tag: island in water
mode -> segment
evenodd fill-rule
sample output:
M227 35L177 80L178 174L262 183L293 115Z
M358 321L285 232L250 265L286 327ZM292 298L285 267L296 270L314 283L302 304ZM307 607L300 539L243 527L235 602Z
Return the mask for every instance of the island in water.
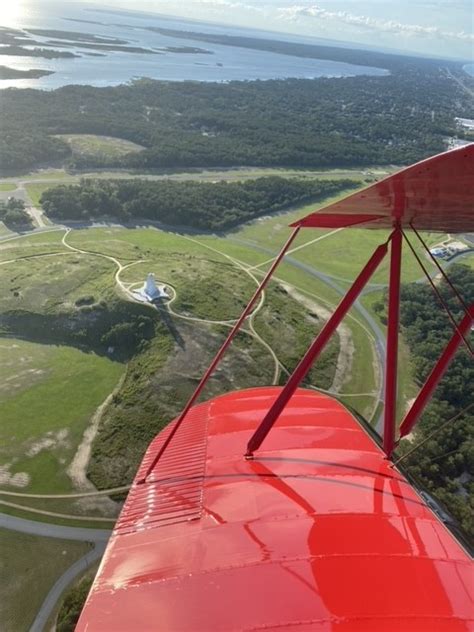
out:
M34 69L24 70L16 69L1 65L0 68L0 80L23 79L35 79L54 74L54 71L39 69Z

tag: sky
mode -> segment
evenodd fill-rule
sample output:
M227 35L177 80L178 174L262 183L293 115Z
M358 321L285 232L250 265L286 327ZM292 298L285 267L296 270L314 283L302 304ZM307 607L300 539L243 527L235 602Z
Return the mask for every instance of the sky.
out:
M127 0L93 0L97 3L123 8L144 10L203 20L316 37L340 40L384 48L393 48L425 54L470 59L474 58L474 0L317 0L215 0L136 0L132 3Z

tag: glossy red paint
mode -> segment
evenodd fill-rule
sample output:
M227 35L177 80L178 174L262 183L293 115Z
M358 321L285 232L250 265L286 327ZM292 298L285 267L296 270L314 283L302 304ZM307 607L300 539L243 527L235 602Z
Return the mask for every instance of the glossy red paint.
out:
M342 321L386 255L388 247L388 241L384 244L378 246L346 294L342 299L334 312L317 335L303 357L295 368L281 392L248 442L246 456L251 457L254 451L258 449L284 409L296 390L300 385Z
M437 232L461 233L474 231L474 143L467 146L452 150L424 160L380 181L342 200L309 215L293 224L293 226L331 228L363 224L363 228L385 228L394 227L398 219L402 227L408 227L412 224L416 229Z
M78 632L145 632L157 630L192 632L247 630L430 632L473 630L472 566L469 557L405 479L390 463L356 419L336 400L313 391L297 389L254 461L241 458L247 441L282 389L276 387L253 389L226 395L192 408L166 453L143 485L134 483L112 537L77 627ZM141 479L166 438L161 433L151 444L135 480Z

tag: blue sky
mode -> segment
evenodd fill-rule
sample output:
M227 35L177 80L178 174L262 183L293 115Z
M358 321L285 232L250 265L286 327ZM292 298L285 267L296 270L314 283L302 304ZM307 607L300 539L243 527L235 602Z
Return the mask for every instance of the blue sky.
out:
M144 10L210 21L332 39L340 40L386 48L394 48L426 54L472 59L474 46L473 24L474 18L474 0L319 0L315 2L311 0L135 0L132 4L127 0L92 0L97 3L123 8Z

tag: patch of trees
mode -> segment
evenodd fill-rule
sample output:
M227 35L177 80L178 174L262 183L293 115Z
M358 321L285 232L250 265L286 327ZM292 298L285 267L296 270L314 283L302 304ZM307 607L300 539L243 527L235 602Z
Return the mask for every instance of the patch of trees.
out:
M408 472L442 503L458 521L464 532L474 543L474 524L472 520L474 504L474 413L472 409L446 427L403 461ZM414 283L402 287L401 320L405 337L410 347L416 380L422 384L453 332L451 323L430 287ZM462 344L450 367L434 393L432 401L415 429L413 442L402 442L401 451L405 452L435 431L442 424L473 402L474 363ZM474 270L462 265L452 265L448 275L468 305L474 303ZM443 282L438 285L439 291L450 307L458 323L464 314L448 285Z
M32 221L25 209L25 203L21 200L10 196L7 201L0 201L0 220L4 223L7 228L14 229L25 229L32 228Z
M80 616L84 604L93 582L93 575L88 574L84 577L74 586L68 590L60 607L56 624L56 628L57 632L74 632L75 628Z
M23 70L12 68L2 65L0 65L0 80L16 79L27 78L38 78L49 75L54 74L54 71L35 69Z
M34 342L64 344L95 352L102 355L108 355L117 361L126 361L144 350L160 326L159 317L144 306L125 301L113 301L109 303L104 300L91 304L89 296L76 301L76 310L51 314L34 313L26 310L13 310L0 314L0 334L18 336Z
M32 167L59 157L60 145L45 147L45 135L80 133L114 136L135 142L146 147L144 151L123 156L73 156L63 147L62 157L74 168L115 167L146 169L237 166L329 167L379 164L408 164L444 149L444 137L456 135L455 117L474 117L474 107L468 93L447 76L446 67L456 76L463 72L459 63L360 52L354 62L390 68L390 76L365 76L311 80L297 79L226 83L170 82L141 79L126 85L102 88L74 85L50 91L8 89L1 92L2 124L9 136L0 149L0 163L4 170ZM306 47L292 52L302 56L322 56L321 48ZM44 146L38 151L31 151L31 143L24 144L20 138L37 138ZM335 48L325 52L333 59L348 52ZM464 83L471 80L463 74Z
M317 200L358 184L348 179L331 180L291 179L273 176L242 182L228 182L208 183L200 182L150 181L138 179L105 180L99 179L84 179L77 185L61 185L45 191L40 200L43 208L48 215L57 220L90 220L107 217L126 222L145 219L172 225L186 226L206 230L222 230L263 214L281 210L289 206Z
M21 169L25 170L34 165L49 165L63 162L71 153L70 147L63 141L48 135L37 129L33 129L28 125L12 128L2 127L3 132L0 136L0 163L2 171L7 172Z
M39 57L48 59L67 58L75 58L80 56L67 51L66 51L43 48L26 48L21 46L9 45L2 47L2 55L29 57Z

